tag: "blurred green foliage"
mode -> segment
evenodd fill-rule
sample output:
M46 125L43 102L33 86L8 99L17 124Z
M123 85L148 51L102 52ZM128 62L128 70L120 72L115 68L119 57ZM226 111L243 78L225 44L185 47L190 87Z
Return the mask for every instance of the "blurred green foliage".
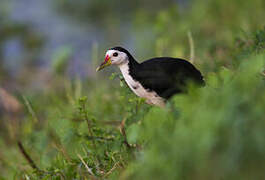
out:
M141 0L129 1L114 0L110 1L106 0L98 1L89 1L79 0L75 1L67 0L63 1L57 0L56 3L59 10L65 14L69 15L69 18L73 18L84 23L91 23L91 22L104 27L108 27L105 25L117 24L115 25L122 23L123 20L129 21L133 19L133 14L139 10L145 10L154 15L156 11L162 8L166 8L175 3L174 0L158 0L154 1L150 0L140 1ZM152 4L152 6L149 5Z
M62 47L61 49L56 52L53 56L54 56L53 58L52 69L56 72L54 73L60 74L64 74L67 69L68 65L71 55L71 48L67 47Z
M265 164L265 123L264 119L265 99L265 80L264 76L265 58L264 0L245 1L233 0L201 1L195 0L184 9L175 5L167 6L161 11L153 13L152 8L135 8L131 11L135 31L139 36L135 38L135 46L136 52L145 56L173 56L189 58L191 49L187 33L191 31L191 37L194 42L195 64L203 72L207 86L199 89L190 88L189 93L184 95L177 95L168 103L166 108L162 109L144 104L142 99L137 98L127 87L122 77L118 73L109 74L110 78L99 74L85 79L69 78L66 73L73 50L64 45L53 57L52 76L42 90L38 91L25 87L20 90L21 96L17 95L18 101L22 104L24 115L7 114L1 117L0 126L7 127L5 132L12 137L12 141L7 140L6 136L0 137L0 179L154 179L263 179ZM33 160L40 170L32 169L30 165L16 145L16 141L22 142L25 150ZM96 16L92 11L87 11L95 6L102 10L99 2L93 2L91 6L82 8L80 13L91 13ZM65 0L65 6L75 8L88 2L80 1L74 3ZM150 41L143 40L143 35L146 28L154 34ZM103 4L106 8L110 2L104 1ZM102 57L102 55L94 54L91 57ZM116 1L111 7L116 8L115 4L120 1ZM71 14L67 7L65 12ZM107 10L102 13L107 13L112 10ZM10 124L3 126L4 122ZM94 53L99 53L96 48Z
M264 151L265 145L263 141L265 136L264 130L265 126L264 117L265 88L264 77L260 74L265 62L265 54L251 57L251 61L245 62L241 64L237 72L234 75L229 69L224 69L214 76L208 86L199 90L191 90L189 94L176 96L172 101L174 109L180 112L179 116L176 118L173 112L164 109L154 108L146 114L141 124L136 129L138 141L148 141L148 144L143 154L139 155L138 161L129 167L126 174L129 179L238 179L261 179L264 177L265 157Z

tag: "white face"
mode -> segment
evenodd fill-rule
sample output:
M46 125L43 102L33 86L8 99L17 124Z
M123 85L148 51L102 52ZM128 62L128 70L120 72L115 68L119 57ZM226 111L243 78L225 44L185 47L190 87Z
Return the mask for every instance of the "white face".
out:
M126 53L116 50L109 50L106 52L106 56L104 57L109 56L110 60L111 60L111 64L116 65L120 65L124 63L128 62L128 57Z

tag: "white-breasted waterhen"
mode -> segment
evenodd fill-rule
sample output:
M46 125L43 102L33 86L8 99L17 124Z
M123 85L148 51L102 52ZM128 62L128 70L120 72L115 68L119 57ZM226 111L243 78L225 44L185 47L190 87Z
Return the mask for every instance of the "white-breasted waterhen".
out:
M117 65L120 69L123 76L127 84L134 93L138 96L146 99L146 103L163 107L165 105L165 101L167 100L175 94L178 93L186 92L189 81L200 86L204 85L203 77L198 69L195 68L192 64L187 61L183 59L168 57L158 57L147 60L141 63L138 63L129 52L125 49L121 47L115 47L110 49L106 53L104 62L97 68L97 72L98 71L110 65Z

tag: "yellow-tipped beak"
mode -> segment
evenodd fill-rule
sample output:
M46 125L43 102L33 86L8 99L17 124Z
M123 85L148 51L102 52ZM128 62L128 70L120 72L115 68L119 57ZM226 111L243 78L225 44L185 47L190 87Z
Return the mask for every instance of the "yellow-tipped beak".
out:
M106 56L105 60L99 67L98 66L96 70L97 72L106 67L110 65L111 65L111 61L109 57L107 56Z

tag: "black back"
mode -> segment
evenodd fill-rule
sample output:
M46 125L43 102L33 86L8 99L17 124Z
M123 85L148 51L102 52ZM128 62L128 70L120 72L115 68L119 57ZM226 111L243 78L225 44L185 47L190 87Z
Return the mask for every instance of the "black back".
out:
M121 47L116 47L111 49L117 50L123 52L127 54L129 58L129 73L133 79L140 82L144 88L149 90L154 91L160 96L166 99L168 99L175 94L185 92L187 87L188 83L192 83L196 84L200 86L204 85L204 81L200 71L195 68L192 64L185 60L177 58L165 57L153 58L143 62L139 64L127 50Z

